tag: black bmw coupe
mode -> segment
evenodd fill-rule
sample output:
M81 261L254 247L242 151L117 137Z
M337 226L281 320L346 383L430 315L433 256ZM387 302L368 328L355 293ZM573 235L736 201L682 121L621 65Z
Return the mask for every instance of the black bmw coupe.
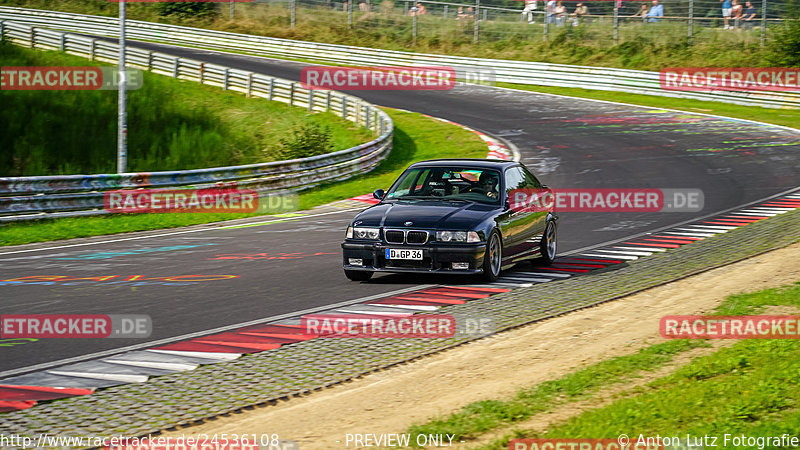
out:
M535 260L539 263L550 264L556 256L557 218L553 211L554 199L552 190L540 183L526 167L518 162L476 159L450 159L419 162L408 167L386 192L378 188L373 196L381 201L358 214L347 229L345 240L342 244L345 276L354 281L367 281L376 272L414 272L482 275L485 280L494 281L502 270L524 260Z

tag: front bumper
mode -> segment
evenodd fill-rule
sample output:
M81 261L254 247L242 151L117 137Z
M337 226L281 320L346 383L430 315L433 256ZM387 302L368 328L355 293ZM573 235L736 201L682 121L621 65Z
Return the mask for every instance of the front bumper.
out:
M424 245L389 245L379 242L369 242L354 240L348 240L341 244L343 251L343 266L344 270L382 272L446 273L451 274L478 274L483 272L482 267L486 246L485 242L477 243L453 245L430 242ZM423 260L390 260L385 258L385 252L386 248L399 249L418 249L423 251ZM469 269L452 269L452 262L469 263ZM350 257L363 260L363 265L353 265L349 264Z

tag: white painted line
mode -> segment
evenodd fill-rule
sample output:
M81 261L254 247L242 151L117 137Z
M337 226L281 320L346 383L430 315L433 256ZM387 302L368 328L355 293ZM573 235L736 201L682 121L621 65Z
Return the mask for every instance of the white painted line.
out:
M543 276L559 278L567 278L573 276L570 274L556 273L548 272L544 272L522 271L517 271L514 273L527 274L532 274L538 276Z
M664 234L669 234L681 236L697 237L702 238L712 237L715 235L713 234L703 233L699 233L677 232L664 232Z
M238 353L208 352L185 351L167 350L148 349L144 351L167 354L179 356L198 358L212 359L222 361L227 361L234 360L240 357L242 355Z
M253 226L261 224L282 222L287 221L318 217L326 215L335 214L351 211L359 211L364 208L351 208L347 209L334 211L316 214L270 220L267 221L218 227L189 230L177 231L152 235L113 239L102 241L46 247L5 252L0 253L2 255L49 250L94 245L104 244L134 240L163 237L189 233L215 231L224 229L239 228L245 226Z
M772 216L776 216L783 213L783 211L779 211L775 212L771 211L764 211L753 209L745 209L747 210L742 210L740 211L754 213L759 215L764 216L764 215L772 217Z
M774 212L780 214L787 212L792 211L797 208L793 208L771 207L765 207L760 206L751 208L757 211L761 210L762 211Z
M341 308L330 311L329 312L333 314L342 313L350 314L369 315L383 316L398 317L405 317L413 314L412 312L392 311L382 310L380 311L356 309ZM328 312L323 312L321 314L325 314Z
M202 357L207 354L215 355L218 353L188 352L181 352L151 349L152 348L172 343L189 340L194 338L242 328L253 325L266 325L271 322L312 313L365 302L371 300L382 298L436 286L437 285L420 285L365 297L341 302L334 304L258 319L177 336L93 353L70 358L23 367L0 372L0 379L15 375L59 366L71 363L115 355L134 350L147 349L151 351L158 351L180 355Z
M692 232L696 233L700 232L707 233L719 234L728 232L728 230L714 229L703 229L697 228L699 229L691 228L676 228L676 230L679 230Z
M149 377L142 375L111 374L101 373L58 371L49 370L45 372L57 375L68 376L72 377L87 378L100 380L117 381L127 383L135 383L146 382Z
M652 253L655 252L663 252L668 251L664 248L656 247L645 247L625 246L614 246L613 248L624 250L630 250L648 252Z
M392 304L380 304L380 306L402 309L407 309L423 311L437 311L440 307L429 305L406 305L400 304L396 305ZM369 304L372 305L374 304Z
M731 215L745 216L758 217L762 217L766 216L771 217L778 215L779 214L773 213L761 213L739 212L735 212Z
M693 225L689 225L689 226L697 228L697 227L710 229L715 230L731 230L736 229L741 227L739 226L733 226L715 225L711 225L691 224Z
M601 249L596 251L598 252L616 254L628 255L639 256L650 256L654 253L650 252L640 252L630 251L608 250L604 250Z
M109 363L130 366L175 371L182 371L193 370L199 366L199 364L177 363L156 362L146 361L134 361L122 360L104 359L100 361Z
M637 256L623 255L615 255L617 256L613 256L613 258L615 258L627 260L637 260L638 258ZM611 258L612 256L605 254L590 254L586 253L584 254L579 255L582 256L589 256L594 257Z
M497 279L500 281L522 281L542 283L548 282L554 280L551 278L545 278L523 277L507 276L503 276Z

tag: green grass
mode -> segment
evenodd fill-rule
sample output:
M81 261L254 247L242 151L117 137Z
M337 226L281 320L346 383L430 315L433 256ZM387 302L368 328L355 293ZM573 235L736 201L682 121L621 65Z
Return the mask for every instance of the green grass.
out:
M238 165L292 158L279 141L306 124L314 122L329 127L335 150L346 149L374 138L369 131L331 113L310 114L303 109L261 99L248 99L244 95L188 81L179 81L166 76L144 73L143 87L128 92L128 171L144 172ZM0 99L0 176L19 176L116 172L116 152L117 92L113 90L99 91L3 91ZM31 50L2 42L0 46L0 60L4 66L99 66L103 64L58 52Z
M731 347L719 350L710 355L696 358L673 373L623 393L607 406L590 409L542 432L518 429L479 448L506 449L511 438L602 438L615 439L621 434L628 434L634 441L639 436L719 436L719 448L733 448L731 443L723 445L724 434L752 436L779 436L786 433L794 436L800 427L800 384L796 383L800 375L800 343L796 340L767 340L753 339L739 341ZM555 405L578 397L591 395L630 372L651 370L669 360L670 356L693 347L707 345L703 340L676 340L644 348L635 354L604 361L556 380L520 391L513 400L491 400L474 403L445 418L412 427L408 432L453 433L470 438L503 425L526 419ZM800 282L785 287L731 296L714 312L719 315L748 315L762 313L767 306L783 306L800 307Z
M454 125L431 119L416 113L409 113L387 109L395 124L394 148L388 157L373 171L353 179L325 185L300 194L300 208L304 209L372 191L378 188L387 188L403 169L413 162L426 159L454 157L485 157L487 150L485 143L474 134ZM118 233L179 227L256 216L256 214L135 214L56 219L0 225L0 246Z
M591 23L577 27L550 27L548 40L544 40L540 16L536 25L521 23L519 12L508 12L500 16L493 14L489 21L481 22L480 42L473 45L473 23L452 20L455 8L450 7L450 19L442 19L440 10L419 18L417 39L412 36L412 19L402 14L402 2L376 1L376 12L363 13L354 10L353 25L348 27L345 12L324 7L298 6L295 29L290 28L287 6L268 3L237 3L234 21L228 19L228 4L221 4L216 17L159 16L155 5L147 3L131 3L127 15L133 19L292 39L395 50L505 59L650 70L658 70L668 66L735 67L770 66L775 50L771 47L761 48L759 29L733 32L719 29L720 23L702 21L697 23L693 45L687 40L687 24L666 22L645 25L637 21L623 22L619 29L620 43L614 44L612 27L609 17L594 18ZM5 0L5 4L33 8L111 16L117 16L117 5L103 0ZM775 35L777 27L770 25L768 36ZM605 5L598 5L592 10L598 14ZM705 12L697 10L695 14L699 18Z
M654 370L671 361L676 355L694 348L708 345L701 341L675 340L645 348L636 353L607 360L570 374L557 380L546 382L528 389L520 390L513 399L503 401L499 400L488 400L475 402L466 406L460 411L449 416L411 427L408 431L414 435L423 434L455 434L455 440L474 438L487 431L525 420L537 413L545 411L561 404L587 397L599 390Z

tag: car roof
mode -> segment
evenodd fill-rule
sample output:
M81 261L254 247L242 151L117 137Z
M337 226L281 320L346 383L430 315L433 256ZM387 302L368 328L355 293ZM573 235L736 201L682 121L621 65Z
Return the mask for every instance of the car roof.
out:
M493 159L461 158L463 159L438 159L422 161L413 164L408 167L432 167L450 165L468 165L472 167L487 169L491 168L496 169L500 169L511 166L518 165L518 162Z

